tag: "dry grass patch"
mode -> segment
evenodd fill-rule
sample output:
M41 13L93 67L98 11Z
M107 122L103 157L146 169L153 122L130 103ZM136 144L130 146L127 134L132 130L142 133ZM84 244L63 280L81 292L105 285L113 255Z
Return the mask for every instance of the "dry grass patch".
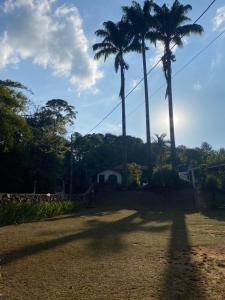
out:
M218 218L193 212L181 210L168 210L156 208L152 211L149 202L138 207L139 193L133 209L128 209L128 205L122 207L116 205L116 200L112 205L103 206L104 202L99 208L77 214L47 221L4 227L0 228L1 251L3 282L3 300L37 300L41 299L58 300L105 300L149 300L154 299L183 300L187 299L194 300L214 300L225 299L225 214Z

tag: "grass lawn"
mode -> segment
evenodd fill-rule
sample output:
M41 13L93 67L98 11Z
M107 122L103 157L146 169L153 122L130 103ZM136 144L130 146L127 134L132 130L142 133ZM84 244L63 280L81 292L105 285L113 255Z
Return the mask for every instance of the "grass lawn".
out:
M0 227L0 269L0 300L29 300L98 299L116 300L129 299L141 300L160 299L182 300L207 299L225 299L225 212L200 213L195 211L191 204L193 200L191 194L187 194L186 198L181 194L176 197L176 202L173 198L167 199L162 196L153 197L147 193L136 192L124 193L113 193L110 197L100 197L97 203L97 208L87 210L71 216L65 216L44 221L25 224Z

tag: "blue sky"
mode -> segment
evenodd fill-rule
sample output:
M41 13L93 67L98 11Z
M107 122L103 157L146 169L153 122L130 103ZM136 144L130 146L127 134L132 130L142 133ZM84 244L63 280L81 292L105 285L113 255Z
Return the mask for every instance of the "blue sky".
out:
M93 61L92 44L97 41L94 33L104 21L110 20L117 21L121 18L121 5L129 5L131 1L108 0L88 0L1 0L0 42L0 65L1 79L9 78L23 83L33 90L34 94L31 98L35 105L40 105L53 98L62 98L75 106L78 113L74 126L70 130L85 134L119 102L119 75L114 72L113 58L109 59L106 63ZM205 140L217 149L225 146L225 75L225 34L186 69L174 78L173 82L176 140L177 145L183 144L191 147L198 146ZM184 48L175 50L177 60L173 65L174 74L179 69L223 30L225 26L225 1L218 0L199 23L204 26L205 32L202 37L196 36L186 39ZM145 139L145 122L144 101L143 87L142 85L127 98L127 133ZM163 88L150 99L151 134L168 133L168 111L165 99L165 88ZM129 54L126 59L130 67L126 75L126 88L128 92L138 80L142 78L142 62L140 54ZM119 108L94 132L121 134L121 112ZM165 82L161 66L149 75L149 91L151 96ZM203 11L212 0L181 1L192 4L193 8L190 16L194 21ZM147 55L149 69L160 54L160 46L158 49L150 48ZM165 1L155 1L160 4ZM170 5L172 1L167 0Z

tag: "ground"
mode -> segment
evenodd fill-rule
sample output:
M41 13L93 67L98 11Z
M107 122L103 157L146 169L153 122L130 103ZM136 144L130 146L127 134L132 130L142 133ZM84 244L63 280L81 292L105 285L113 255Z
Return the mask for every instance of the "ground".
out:
M214 300L225 299L225 213L216 211L208 212L199 212L195 209L192 192L187 192L184 197L182 193L175 195L161 195L153 196L146 192L120 192L105 196L97 197L96 208L85 210L71 216L65 216L43 221L26 224L8 226L0 228L0 253L1 265L0 290L0 300L46 300L76 300L96 299L119 300L127 299L134 300L169 299L173 300L198 299Z

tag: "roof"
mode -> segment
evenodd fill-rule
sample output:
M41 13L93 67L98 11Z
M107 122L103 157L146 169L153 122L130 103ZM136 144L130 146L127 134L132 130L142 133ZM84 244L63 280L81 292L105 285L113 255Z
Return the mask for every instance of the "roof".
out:
M225 160L221 160L223 161L218 161L210 164L208 165L204 164L204 165L197 166L199 167L190 168L189 171L194 170L201 169L199 168L204 167L210 170L220 168L225 167Z
M220 161L210 164L208 167L208 169L212 169L216 168L225 167L225 160L221 161Z
M112 167L110 169L110 167L106 169L101 171L102 172L98 172L98 174L104 172L108 170L119 172L121 173L123 170L123 165L119 165ZM140 165L142 171L147 171L148 169L148 167L146 166L142 166Z
M123 169L123 165L120 165L116 166L110 169L117 171L122 171ZM142 171L144 171L148 170L148 167L146 166L139 165Z

